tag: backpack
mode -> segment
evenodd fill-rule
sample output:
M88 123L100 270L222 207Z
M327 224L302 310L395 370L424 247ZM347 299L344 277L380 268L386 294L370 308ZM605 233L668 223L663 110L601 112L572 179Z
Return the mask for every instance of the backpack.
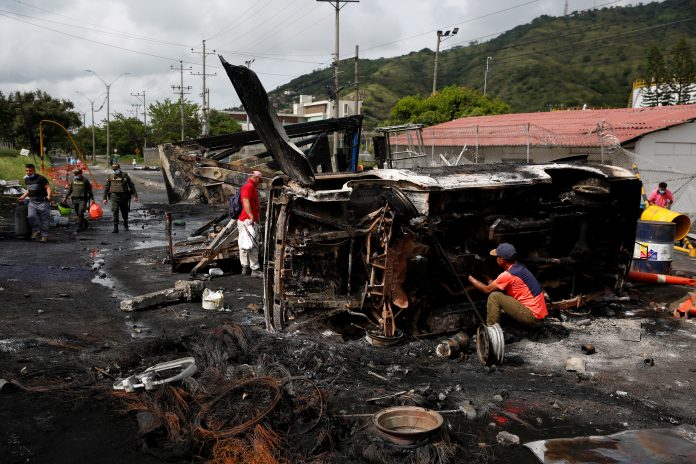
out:
M229 213L231 219L238 219L238 218L242 211L241 192L241 188L239 188L233 197L230 197L229 202Z

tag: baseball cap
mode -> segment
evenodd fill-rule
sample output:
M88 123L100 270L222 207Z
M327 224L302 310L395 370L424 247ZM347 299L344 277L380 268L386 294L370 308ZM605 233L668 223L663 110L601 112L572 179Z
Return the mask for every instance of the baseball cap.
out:
M261 172L257 170L253 170L255 171L252 171L252 176L258 177L261 178L263 177Z
M490 255L499 257L507 260L516 258L517 253L515 248L512 244L504 242L498 245L495 249L491 250Z

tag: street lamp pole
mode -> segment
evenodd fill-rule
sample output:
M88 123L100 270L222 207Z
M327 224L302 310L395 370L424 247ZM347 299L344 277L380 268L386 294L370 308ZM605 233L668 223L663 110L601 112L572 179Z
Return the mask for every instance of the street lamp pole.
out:
M458 33L458 28L454 28L453 30L449 30L445 31L439 30L437 32L437 38L435 59L434 66L433 76L432 95L436 94L437 88L437 75L438 71L439 57L440 43L445 40L452 37Z
M87 69L86 72L90 72L100 79L106 88L107 117L107 122L106 126L107 132L106 142L107 162L110 155L110 132L109 128L110 120L110 88L112 84L122 77L131 73L123 73L116 78L108 84L102 77L93 70Z
M81 95L89 101L91 106L91 117L92 139L92 162L95 162L96 156L95 146L96 144L95 132L94 119L94 114L95 110L94 107L95 100L91 100L83 93L79 91L74 91Z
M360 0L315 0L321 2L327 2L333 6L335 10L335 45L334 68L334 84L336 96L333 113L336 120L339 116L339 100L338 96L339 88L339 66L340 62L339 47L340 10L348 3L358 3ZM334 156L332 156L332 170L337 173L338 170L338 165L336 157L338 150L338 133L334 131L333 140L333 150Z
M489 71L489 61L493 59L492 57L488 56L486 59L486 64L484 76L484 84L483 95L486 95L487 89L487 75Z

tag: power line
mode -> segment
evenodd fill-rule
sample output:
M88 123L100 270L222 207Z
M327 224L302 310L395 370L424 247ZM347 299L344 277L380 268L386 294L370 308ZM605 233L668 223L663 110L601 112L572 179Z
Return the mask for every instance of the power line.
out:
M450 28L473 22L481 19L522 7L534 3L536 3L540 0L532 0L521 4L515 5L511 7L499 10L466 20L459 21L459 22L446 26L440 29ZM431 34L438 29L434 29L425 32L402 38L392 41L376 45L370 47L366 47L363 51L367 51L401 42L415 38Z
M246 44L238 46L241 49L249 49L254 45L266 38L268 34L264 32L260 32L260 28L267 24L269 24L273 18L277 17L278 15L294 5L299 0L295 0L286 4L285 8L280 9L270 16L266 18L261 22L250 27L249 30L257 33L258 37L246 41ZM309 3L302 8L296 9L289 17L281 18L281 21L275 27L282 25L283 23L291 25L295 17L303 15L305 9L313 5ZM240 31L240 36L245 37L249 35ZM231 43L236 41L234 40L224 45L228 45Z
M205 40L210 40L220 36L225 33L234 26L241 23L242 21L246 21L248 18L243 17L255 7L259 6L259 4L251 4L253 5L244 12L244 13L237 17L233 21L213 35ZM272 0L269 0L264 4L252 14L249 18L253 16L262 10L272 2Z

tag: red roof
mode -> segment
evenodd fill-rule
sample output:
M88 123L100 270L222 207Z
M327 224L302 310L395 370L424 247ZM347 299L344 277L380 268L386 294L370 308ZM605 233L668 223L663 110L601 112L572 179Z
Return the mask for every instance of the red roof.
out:
M434 144L440 146L512 146L527 145L598 146L617 141L622 144L649 133L696 120L696 104L663 107L587 110L572 110L473 117L462 118L427 128L423 132L425 146L431 145L433 133L435 137Z

